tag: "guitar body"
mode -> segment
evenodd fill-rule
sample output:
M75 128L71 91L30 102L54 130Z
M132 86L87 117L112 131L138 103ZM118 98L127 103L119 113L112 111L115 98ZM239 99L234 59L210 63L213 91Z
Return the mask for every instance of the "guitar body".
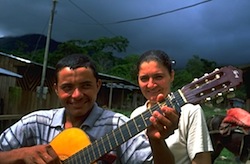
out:
M90 140L87 134L82 130L78 128L70 128L66 129L59 134L52 140L50 144L53 148L61 160L62 161L68 158L73 155L87 146L91 144Z

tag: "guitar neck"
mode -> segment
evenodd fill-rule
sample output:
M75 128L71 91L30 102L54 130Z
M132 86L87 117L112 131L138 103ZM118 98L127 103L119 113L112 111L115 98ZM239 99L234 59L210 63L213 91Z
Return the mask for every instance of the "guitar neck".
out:
M92 144L81 150L72 156L66 159L63 163L92 163L94 162L104 155L131 138L148 127L151 123L149 119L153 112L156 111L162 112L160 111L161 106L166 105L175 109L179 113L181 112L180 108L186 103L188 102L196 104L208 97L212 97L219 93L227 91L230 87L234 87L239 85L243 81L242 76L242 71L232 66L224 67L220 69L215 69L211 74L205 74L202 78L196 79L191 83L185 86L180 90L169 94L165 100L155 105L138 116L130 120L126 123L97 140L92 143Z
M180 91L177 91L177 92L169 94L169 96L162 102L153 106L152 108L148 109L141 114L134 118L130 120L121 126L113 130L102 137L100 139L96 140L90 145L81 150L69 158L64 161L63 163L75 163L73 162L80 163L80 162L87 163L91 163L99 159L99 158L112 150L125 142L131 138L151 125L151 123L149 119L154 111L158 111L161 112L160 107L166 104L168 106L173 107L179 110L180 107L185 104L185 102Z

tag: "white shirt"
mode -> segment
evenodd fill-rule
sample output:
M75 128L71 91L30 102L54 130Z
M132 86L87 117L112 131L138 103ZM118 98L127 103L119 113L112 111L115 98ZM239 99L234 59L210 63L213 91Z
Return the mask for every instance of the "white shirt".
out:
M174 134L170 135L166 140L166 142L168 146L174 155L176 164L186 164L191 163L197 153L204 152L208 152L213 151L213 149L211 141L207 127L206 122L203 111L200 105L187 104L182 107L181 108L181 114L178 127L179 128L174 131ZM137 108L132 112L130 117L133 118L145 111L147 102L144 105Z

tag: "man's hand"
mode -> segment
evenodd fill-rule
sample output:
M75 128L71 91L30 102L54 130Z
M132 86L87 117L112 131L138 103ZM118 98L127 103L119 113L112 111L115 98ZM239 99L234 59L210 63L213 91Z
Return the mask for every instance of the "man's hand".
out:
M33 163L42 164L59 164L61 163L59 158L58 156L50 145L39 145L37 146L27 147L11 150L13 151L1 152L0 151L1 161L1 162L4 161L4 164L10 163L25 164L35 164ZM3 155L5 155L5 158L3 158Z

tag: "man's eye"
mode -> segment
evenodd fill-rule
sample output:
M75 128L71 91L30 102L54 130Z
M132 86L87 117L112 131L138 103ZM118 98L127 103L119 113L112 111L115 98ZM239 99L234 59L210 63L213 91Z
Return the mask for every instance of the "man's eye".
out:
M90 83L85 83L81 85L80 88L83 89L87 89L92 87L92 84Z
M60 88L66 92L73 90L72 89L72 87L70 86L63 86Z

